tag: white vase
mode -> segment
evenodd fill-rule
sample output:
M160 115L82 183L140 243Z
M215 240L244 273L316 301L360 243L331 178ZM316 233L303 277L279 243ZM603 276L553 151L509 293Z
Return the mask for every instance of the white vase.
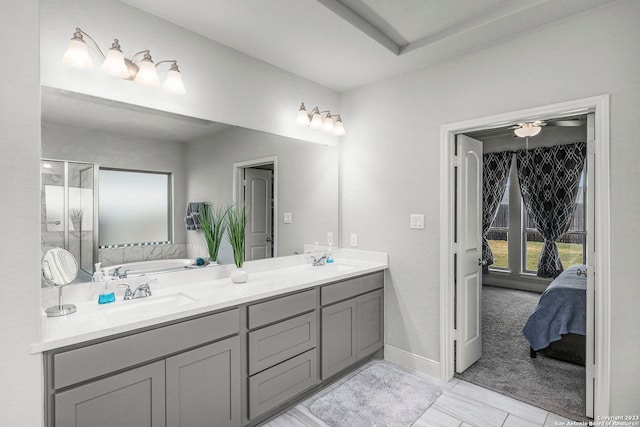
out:
M237 268L231 273L230 277L233 283L243 283L247 282L248 278L248 274L244 269L240 268Z

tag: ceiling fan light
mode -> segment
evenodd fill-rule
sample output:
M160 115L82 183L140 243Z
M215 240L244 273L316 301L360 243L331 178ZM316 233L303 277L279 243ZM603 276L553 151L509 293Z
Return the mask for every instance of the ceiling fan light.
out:
M522 123L520 127L514 129L514 134L519 137L523 138L537 136L541 131L541 127L531 123Z

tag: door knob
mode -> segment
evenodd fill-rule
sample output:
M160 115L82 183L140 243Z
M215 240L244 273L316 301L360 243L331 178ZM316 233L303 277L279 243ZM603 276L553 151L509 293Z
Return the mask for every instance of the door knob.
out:
M478 260L478 265L482 266L486 266L487 264L487 260L480 258Z
M267 237L266 240L267 242L271 242L272 239L269 237Z

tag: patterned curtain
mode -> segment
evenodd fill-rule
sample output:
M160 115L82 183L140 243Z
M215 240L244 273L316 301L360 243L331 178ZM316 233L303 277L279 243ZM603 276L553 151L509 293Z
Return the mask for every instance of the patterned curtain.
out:
M542 147L529 150L518 150L517 155L518 177L524 205L527 213L544 240L544 245L538 263L537 277L556 277L564 270L559 256L556 242L570 227L575 209L580 177L584 166L586 150L586 142L550 147Z
M501 202L503 198L510 169L513 155L511 151L503 152L487 153L483 154L483 189L482 212L482 258L486 263L483 268L483 272L488 272L488 266L494 264L494 259L493 254L486 237L489 229L494 220Z

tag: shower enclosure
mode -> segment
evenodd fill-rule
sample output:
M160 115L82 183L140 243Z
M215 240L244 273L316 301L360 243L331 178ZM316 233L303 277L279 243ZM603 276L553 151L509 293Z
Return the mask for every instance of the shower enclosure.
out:
M84 281L90 280L97 257L97 210L96 206L97 176L98 166L88 163L41 159L41 247L58 247L66 249L76 257L79 266L78 281Z

